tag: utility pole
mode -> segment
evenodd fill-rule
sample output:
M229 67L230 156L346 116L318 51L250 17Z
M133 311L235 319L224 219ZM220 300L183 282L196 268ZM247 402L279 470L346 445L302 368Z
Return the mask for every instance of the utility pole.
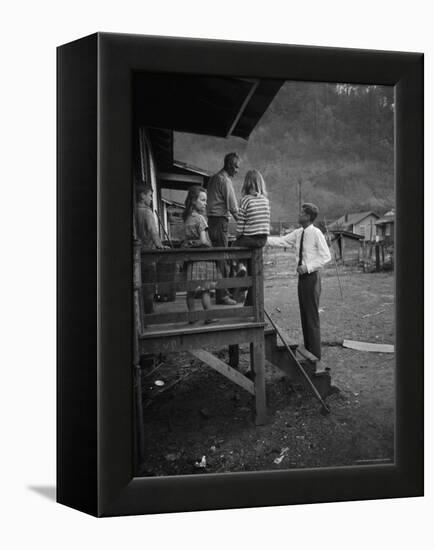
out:
M298 212L301 212L301 192L302 180L300 176L298 179Z
M344 301L344 299L342 287L339 275L337 263L335 253L332 246L331 239L328 229L326 218L324 216L324 224L328 241L329 243L329 247L331 250L331 256L333 256L334 263L337 277L339 285L341 300ZM343 239L343 237L341 234L341 239ZM342 254L342 261L343 259L343 252Z

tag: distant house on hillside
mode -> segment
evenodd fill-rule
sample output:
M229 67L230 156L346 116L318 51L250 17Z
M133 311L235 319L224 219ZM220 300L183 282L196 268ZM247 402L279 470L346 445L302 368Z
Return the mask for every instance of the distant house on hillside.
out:
M365 240L370 241L374 241L376 237L376 223L379 219L381 217L372 211L366 212L348 213L338 219L329 226L330 231L340 230L360 236Z
M384 214L384 216L377 221L375 225L377 229L377 235L380 241L387 241L394 242L394 232L395 216L395 212L393 208L392 210Z

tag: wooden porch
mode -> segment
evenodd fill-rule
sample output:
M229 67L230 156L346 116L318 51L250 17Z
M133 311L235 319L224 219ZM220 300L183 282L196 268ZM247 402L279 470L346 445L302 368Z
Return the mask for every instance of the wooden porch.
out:
M261 251L238 248L189 249L158 250L142 252L137 247L135 257L135 294L137 342L137 358L146 353L150 354L187 351L253 395L255 400L255 416L257 424L263 424L266 420L265 390L264 369L265 365L263 293L263 264ZM185 262L201 260L230 262L236 260L242 260L249 265L250 276L242 278L231 277L219 279L214 288L251 288L253 293L253 306L245 307L240 304L234 307L222 306L213 306L208 312L201 309L189 312L186 306L185 297L178 294L194 290L200 285L202 281L187 281L183 267ZM251 361L252 379L243 375L233 366L225 364L204 348L227 345L236 346L241 343L249 343L251 350ZM159 293L166 291L177 293L175 302L155 303L155 312L146 314L141 303L141 292L154 289ZM147 283L140 282L140 261L167 266L166 273L170 273L172 279ZM208 325L203 322L211 317L218 322Z
M267 418L265 386L265 369L267 364L276 366L292 379L303 382L294 363L283 346L278 343L274 329L265 322L264 315L264 282L262 250L237 248L187 249L156 250L140 252L140 246L135 246L134 292L136 337L135 344L136 399L139 440L143 439L140 435L140 424L143 420L139 360L142 355L187 351L206 365L215 370L253 396L255 421L258 426L264 424ZM242 278L232 277L219 279L214 287L233 289L252 289L252 306L244 306L240 303L235 306L213 305L209 311L203 311L198 299L195 311L189 312L186 305L185 293L198 287L201 281L187 281L183 268L184 262L200 260L225 261L241 260L248 265L248 276ZM303 348L291 346L298 359L322 395L326 395L330 387L330 377L328 372L317 373L316 358ZM156 302L152 313L144 313L142 293L149 290L174 297L174 301ZM160 267L158 281L145 283L141 281L140 261ZM250 354L250 371L247 376L238 370L239 344L249 344ZM218 349L229 345L229 360L227 364L211 352L209 348ZM203 322L212 317L216 322L208 325Z

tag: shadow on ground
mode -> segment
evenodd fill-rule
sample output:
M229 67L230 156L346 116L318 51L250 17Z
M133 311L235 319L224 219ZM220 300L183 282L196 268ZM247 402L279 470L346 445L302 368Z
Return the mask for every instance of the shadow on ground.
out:
M28 489L54 502L56 501L56 487L54 486L28 486Z

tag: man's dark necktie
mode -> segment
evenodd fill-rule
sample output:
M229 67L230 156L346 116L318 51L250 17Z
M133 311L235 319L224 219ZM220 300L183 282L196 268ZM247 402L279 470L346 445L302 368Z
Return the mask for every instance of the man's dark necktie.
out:
M304 228L303 230L300 241L299 253L299 257L298 266L300 266L302 265L303 251L304 231Z

